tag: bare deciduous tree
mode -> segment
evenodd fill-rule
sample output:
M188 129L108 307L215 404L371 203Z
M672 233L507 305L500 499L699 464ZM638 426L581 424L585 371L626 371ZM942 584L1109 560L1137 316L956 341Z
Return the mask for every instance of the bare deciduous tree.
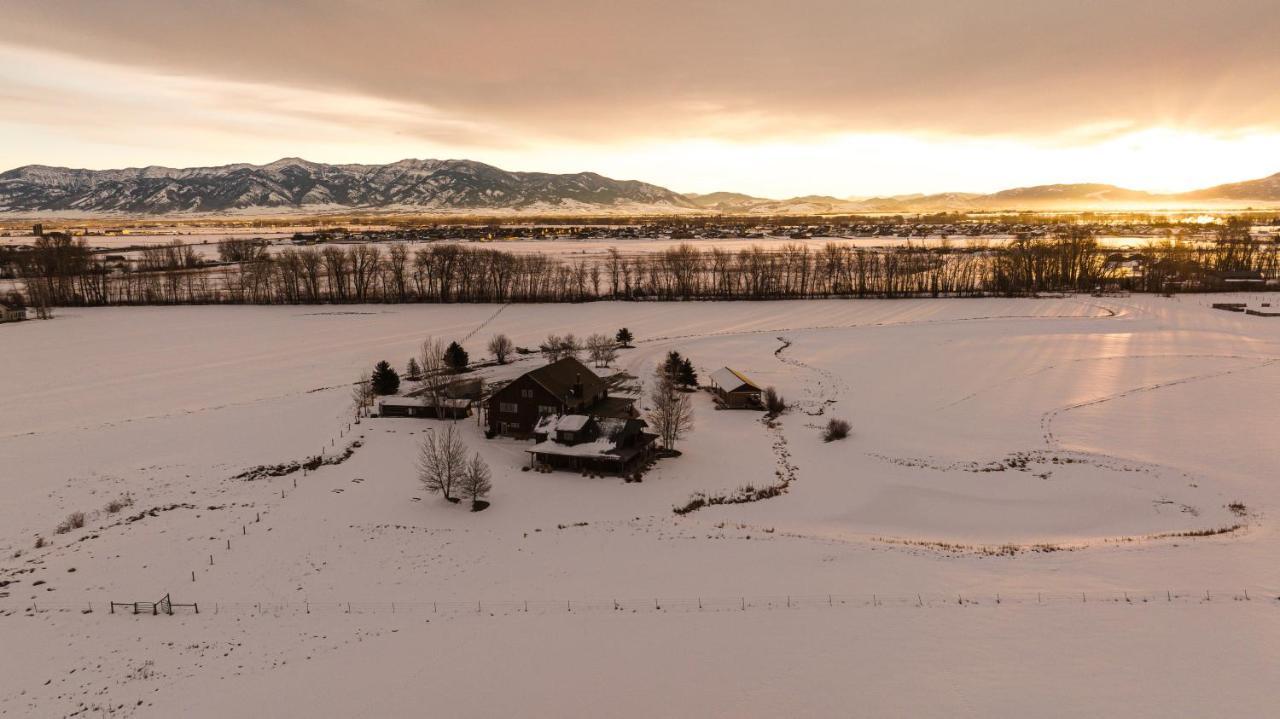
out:
M514 347L513 342L504 334L497 334L492 337L488 345L488 349L492 354L499 364L505 364Z
M358 379L352 386L352 408L354 417L358 419L363 415L366 409L370 407L374 399L374 393L370 376L361 375Z
M422 343L418 360L420 376L419 384L424 398L431 402L438 411L447 396L448 387L450 380L450 369L445 359L445 346L443 342L428 335Z
M561 345L561 356L578 358L582 350L582 345L573 333L568 333L563 337Z
M443 430L429 429L423 437L417 464L419 480L429 492L441 494L447 501L456 502L453 493L467 474L466 447L453 424L448 424Z
M647 420L658 434L666 449L674 449L677 442L693 425L693 415L692 404L689 394L678 391L673 378L661 365L655 369L653 384L649 394L650 406L647 413Z
M468 464L461 480L460 489L462 496L470 500L474 512L478 504L492 489L491 472L487 464L477 451Z
M549 363L557 361L563 357L563 339L558 335L550 334L540 346L539 349L545 360Z
M586 342L588 354L596 367L607 367L617 358L616 342L603 334L596 333L589 336Z

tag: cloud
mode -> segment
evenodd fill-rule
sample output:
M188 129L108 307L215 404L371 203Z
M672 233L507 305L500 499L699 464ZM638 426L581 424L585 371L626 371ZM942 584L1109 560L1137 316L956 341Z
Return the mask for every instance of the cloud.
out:
M94 61L128 64L144 73L206 78L257 86L375 99L401 109L406 133L456 131L460 143L488 134L598 142L707 138L750 140L886 130L977 135L1028 136L1067 132L1080 127L1173 125L1218 130L1275 124L1280 114L1280 95L1258 91L1280 82L1280 56L1274 51L1280 17L1269 0L1107 0L871 0L597 1L545 0L540 2L285 0L274 2L173 3L154 0L9 0L0 11L8 42L56 48ZM417 122L422 107L438 118L433 124Z

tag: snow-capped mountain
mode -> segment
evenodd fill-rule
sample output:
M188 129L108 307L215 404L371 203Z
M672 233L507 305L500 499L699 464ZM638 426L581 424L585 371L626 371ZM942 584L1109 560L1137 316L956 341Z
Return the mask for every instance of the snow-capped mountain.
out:
M266 165L238 164L214 167L180 169L156 167L96 171L32 165L0 173L0 212L34 212L57 211L134 214L193 213L264 210L439 210L538 209L542 211L623 208L631 206L679 209L695 207L685 197L662 187L637 181L618 181L593 173L561 174L510 172L478 162L462 160L406 160L386 165L326 165L289 157Z
M119 215L233 213L252 214L367 212L492 212L536 214L699 213L754 215L795 215L876 212L924 212L982 210L1055 210L1193 205L1199 207L1280 203L1280 175L1178 194L1155 194L1101 184L1062 184L1015 188L986 195L960 192L855 199L813 195L786 199L769 199L731 192L681 194L647 182L614 180L594 173L558 174L507 171L482 163L464 160L407 160L385 165L327 165L289 157L266 165L239 164L187 169L152 167L112 170L90 170L31 165L0 173L0 214Z

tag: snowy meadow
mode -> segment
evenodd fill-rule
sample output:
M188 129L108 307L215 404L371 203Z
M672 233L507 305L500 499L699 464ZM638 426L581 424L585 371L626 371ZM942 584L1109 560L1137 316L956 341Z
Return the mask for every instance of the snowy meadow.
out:
M239 306L63 309L50 321L0 325L0 716L251 716L270 705L298 716L566 716L1089 715L1124 704L1134 717L1268 713L1280 696L1280 538L1275 531L1280 385L1280 320L1212 310L1216 296L1174 297L449 305ZM641 481L526 471L528 441L487 437L474 416L455 427L492 468L491 507L475 513L423 491L414 466L422 434L446 420L351 417L351 381L382 359L401 369L427 335L461 342L478 361L495 333L534 348L549 334L613 333L624 326L636 337L608 370L646 379L672 349L691 359L702 379L726 365L780 392L789 409L772 422L756 411L716 410L708 392L693 393L694 423L674 457L660 459ZM699 493L718 497L785 481L784 493L758 501L673 512ZM237 478L251 468L344 453L344 461L270 478ZM474 372L493 383L542 364L536 352ZM109 606L111 602L153 601L166 595L188 607L164 617ZM832 417L852 425L848 438L827 443L821 432Z

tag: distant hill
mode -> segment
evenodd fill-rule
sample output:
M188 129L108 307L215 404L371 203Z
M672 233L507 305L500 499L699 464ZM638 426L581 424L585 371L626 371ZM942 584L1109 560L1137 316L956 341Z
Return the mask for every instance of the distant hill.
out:
M1280 202L1280 172L1265 178L1249 181L1221 185L1179 195L1180 197L1190 200L1235 200L1269 202Z
M753 215L798 215L876 212L907 213L982 210L1034 211L1176 207L1239 207L1280 203L1280 175L1177 194L1155 194L1097 183L1057 184L1015 188L987 194L957 192L858 198L812 195L783 199L763 198L735 192L680 193L646 182L616 180L594 173L557 174L507 171L479 162L464 160L406 160L385 165L329 165L288 157L266 165L241 164L183 169L152 167L113 170L88 170L31 165L0 173L0 213L34 216L56 214L71 216L193 214L314 214L348 212L428 213L595 214L709 213Z

